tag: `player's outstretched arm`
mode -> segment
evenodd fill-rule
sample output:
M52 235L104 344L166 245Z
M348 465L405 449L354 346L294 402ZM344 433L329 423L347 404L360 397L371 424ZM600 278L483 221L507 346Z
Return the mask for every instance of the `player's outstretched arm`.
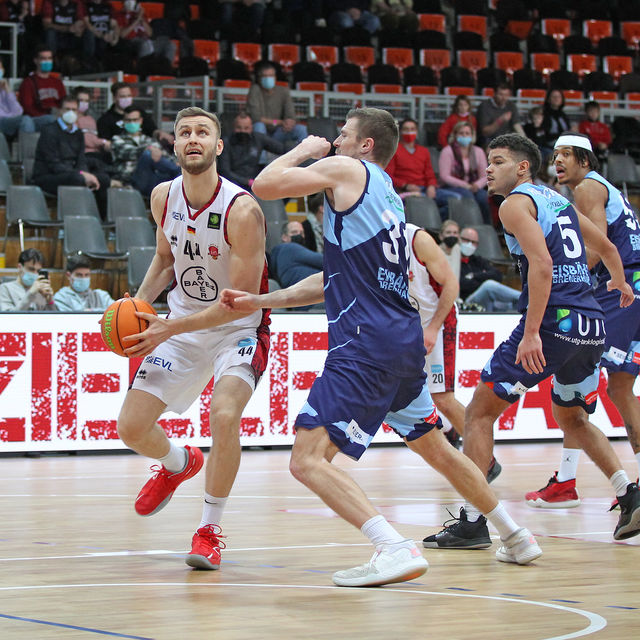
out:
M220 301L222 307L231 311L249 313L262 308L289 308L316 304L324 300L323 273L316 273L289 287L266 294L258 295L251 294L244 291L226 289L222 291Z
M624 268L620 256L616 247L596 225L583 214L577 211L578 219L580 227L586 246L594 252L598 254L607 269L611 275L611 280L606 284L609 291L616 289L621 292L620 301L620 307L628 307L634 300L634 295L630 285L626 282Z

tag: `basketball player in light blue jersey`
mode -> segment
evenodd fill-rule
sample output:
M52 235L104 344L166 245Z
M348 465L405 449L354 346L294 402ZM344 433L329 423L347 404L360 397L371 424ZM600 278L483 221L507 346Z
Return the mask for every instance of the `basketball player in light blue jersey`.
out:
M574 195L576 207L604 232L616 246L622 260L627 282L634 290L635 300L631 306L623 308L619 306L615 292L608 291L606 285L610 275L597 256L589 256L589 266L595 268L597 280L594 296L604 311L606 333L605 348L600 364L607 370L608 380L607 393L623 418L635 457L640 469L640 402L633 392L633 387L640 369L640 224L624 195L598 173L599 165L588 137L570 132L561 135L555 143L554 160L559 183L568 185ZM527 501L531 506L546 508L558 508L578 506L580 502L575 486L578 461L581 450L592 451L587 438L605 438L592 424L581 428L565 432L561 463L557 472L543 489L526 495ZM624 511L633 512L633 500L628 496L617 499Z
M486 473L492 456L494 423L504 410L519 399L526 391L548 377L554 375L552 396L554 416L563 429L567 409L578 407L591 414L595 408L599 373L598 364L604 348L604 316L593 295L584 242L602 258L611 276L606 287L621 290L620 306L628 306L633 300L633 293L625 280L623 267L616 248L597 227L573 208L569 201L553 190L531 183L542 162L538 147L530 140L514 133L494 138L489 145L488 194L505 196L499 211L508 247L518 264L523 284L519 307L523 315L510 337L499 346L483 369L481 380L465 413L464 452ZM444 540L456 538L471 541L487 535L484 519L473 506L467 504L461 511L460 518L437 534ZM616 537L622 538L626 531L616 528ZM617 471L624 475L618 460Z
M291 151L270 163L257 177L252 189L263 199L302 196L324 190L324 271L286 289L263 295L227 290L221 292L222 303L237 311L267 307L294 307L325 301L329 330L329 349L322 377L317 378L295 423L297 430L290 466L293 475L314 492L339 515L362 531L377 549L369 563L333 574L334 583L341 586L370 586L412 579L424 573L428 566L413 540L407 540L375 509L355 481L331 462L338 451L359 460L384 420L404 439L408 446L441 473L491 521L504 541L497 554L498 560L526 565L542 553L530 532L517 526L498 502L479 469L446 441L438 427L442 426L430 398L424 368L425 352L419 315L410 304L408 296L408 256L403 205L384 169L396 150L399 130L392 116L384 110L370 108L352 110L334 144L337 155L327 158L332 143L311 135ZM298 166L312 159L318 161L304 168ZM479 547L491 546L489 536Z

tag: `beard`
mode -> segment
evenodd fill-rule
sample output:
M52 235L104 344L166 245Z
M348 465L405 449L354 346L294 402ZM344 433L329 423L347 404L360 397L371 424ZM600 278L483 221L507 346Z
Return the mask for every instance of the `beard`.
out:
M188 161L188 158L194 158L191 156L187 156L184 154L179 154L177 158L179 166L183 169L183 171L191 175L198 175L207 171L215 162L215 156L212 150L200 156L196 156L197 160L192 159Z

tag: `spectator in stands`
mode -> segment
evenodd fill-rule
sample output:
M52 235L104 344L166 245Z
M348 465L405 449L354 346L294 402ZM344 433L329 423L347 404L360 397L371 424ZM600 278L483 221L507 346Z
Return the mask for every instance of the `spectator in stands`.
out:
M53 53L49 47L42 45L37 49L34 60L36 67L35 71L29 74L21 83L18 94L18 99L24 110L24 114L32 117L37 131L39 131L45 126L56 121L59 109L66 94L65 87L60 79L51 75L53 67Z
M260 160L263 150L280 155L285 152L283 143L271 138L267 135L253 130L252 118L245 112L240 112L234 119L232 133L223 137L224 148L219 160L219 171L222 176L249 190L255 178L263 166Z
M34 311L55 310L54 296L48 276L46 272L41 273L44 262L43 254L38 250L31 248L21 252L18 258L18 276L16 280L11 281L0 284L0 311Z
M289 141L301 142L308 135L306 126L296 123L295 112L289 88L276 85L276 68L269 62L261 62L256 69L256 83L252 84L247 97L247 110L253 121L253 130L259 133L266 134L282 143Z
M85 31L83 35L83 46L84 54L90 58L102 59L106 51L117 44L120 36L120 29L114 14L113 9L109 0L91 0L86 3L86 14L84 17Z
M454 191L437 187L437 180L433 169L429 150L425 147L416 143L418 128L417 122L410 118L406 118L399 124L400 140L396 152L385 170L391 178L395 189L402 198L414 196L426 195L436 201L443 219L447 216L449 197L459 198L460 196Z
M67 312L74 312L91 311L102 312L114 301L106 291L99 289L91 289L91 273L89 257L82 255L68 257L66 268L66 276L69 281L69 286L62 287L54 296L55 305L58 311Z
M567 131L571 128L569 119L564 110L565 100L563 92L559 89L550 89L547 93L543 107L544 118L543 125L548 134L547 146L553 147L556 139L562 132Z
M73 53L79 53L82 48L82 37L85 26L84 20L85 10L83 2L74 0L44 0L41 8L42 24L44 29L45 43L54 54L64 50Z
M11 89L8 82L5 77L5 71L2 59L0 59L0 131L6 136L14 136L18 131L31 132L35 132L35 125L31 117L23 114L23 108L20 104L15 94Z
M175 53L175 46L167 36L154 37L152 27L145 13L143 4L134 0L124 0L123 9L115 15L120 31L121 46L130 53L139 58L147 55L156 54L166 57L172 63Z
M90 109L90 105L91 95L88 89L82 86L77 86L72 93L78 102L78 114L77 125L84 135L85 154L87 158L88 165L91 170L97 170L108 171L107 165L111 164L111 142L105 138L100 138L97 134L97 124L94 116Z
M475 131L471 124L461 120L455 125L449 138L450 142L441 152L439 158L439 177L441 182L449 191L453 191L461 197L474 198L479 206L485 223L490 224L491 218L486 187L487 181L486 173L487 159L484 150L475 144L476 138Z
M413 5L413 0L372 0L371 5L372 13L379 17L382 30L396 30L408 33L417 31L419 24L419 20L416 14L412 9Z
M227 29L233 25L247 25L254 33L258 33L261 29L264 21L266 0L219 0L220 18L220 24L223 29Z
M322 271L323 257L321 253L311 251L304 246L304 230L301 222L293 221L284 224L281 237L282 242L272 248L270 256L270 266L278 281L284 289L304 279L309 276Z
M578 128L579 132L589 137L593 148L594 153L600 162L604 161L608 154L609 148L612 142L612 136L610 127L604 122L600 120L600 104L596 101L588 101L585 105L585 112L586 118L580 122Z
M115 134L123 134L123 120L124 110L133 104L133 93L131 85L123 82L116 82L111 87L113 102L111 106L98 120L98 137L111 140ZM143 121L141 130L143 134L154 138L162 143L167 149L172 151L173 147L174 136L159 129L152 117L143 110L141 110Z
M520 122L520 116L516 104L511 99L512 94L511 87L506 83L501 83L496 86L493 97L481 102L476 113L478 132L481 137L482 147L486 145L491 139L500 135L514 132L524 136L524 131Z
M549 145L549 133L545 127L544 122L544 112L542 106L535 106L529 110L529 117L530 121L525 124L523 128L526 136L534 142L540 150L543 160L544 165L553 152L553 145Z
M350 28L356 26L364 28L372 35L379 31L381 26L380 19L371 12L372 0L325 0L325 10L329 16L328 21L330 27L339 30Z
M309 196L307 201L308 211L305 219L302 223L305 239L305 246L313 251L323 253L324 246L323 237L324 192L321 192L316 194Z
M439 231L440 247L444 253L447 260L458 280L460 276L460 270L461 254L459 242L460 228L459 224L455 221L451 219L447 219L442 224Z
M123 184L132 186L144 195L149 197L154 187L161 182L173 179L180 174L180 169L158 142L141 132L143 120L141 109L134 105L126 108L123 117L124 129L123 133L112 137L112 153L117 170L115 176Z
M521 292L517 290L502 284L502 273L487 260L475 254L479 243L478 231L472 227L464 227L460 233L460 250L461 254L460 275L460 295L464 300L466 306L475 305L482 307L476 310L499 311L510 311L515 310Z
M85 186L94 191L101 214L106 216L106 204L107 190L110 185L110 178L105 172L90 173L84 150L84 136L77 125L78 111L78 101L69 95L62 100L61 116L54 122L44 127L41 132L36 149L33 180L43 191L57 195L57 188L62 185L77 186Z
M31 54L40 36L40 31L34 23L34 18L31 13L29 0L7 0L0 4L0 22L11 22L18 25L18 55L19 53L18 73L22 76L21 69L25 59L30 59Z
M475 130L477 130L477 122L471 111L471 102L469 97L465 95L458 95L455 100L452 107L452 112L443 123L438 130L437 139L438 144L441 149L449 144L449 138L455 124L459 122L465 122L470 123Z

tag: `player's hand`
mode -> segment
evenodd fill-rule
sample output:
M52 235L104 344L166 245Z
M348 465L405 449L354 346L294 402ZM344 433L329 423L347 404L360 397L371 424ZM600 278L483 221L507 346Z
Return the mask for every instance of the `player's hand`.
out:
M309 158L320 159L326 156L330 152L332 144L326 138L310 135L301 142L300 145L309 156Z
M436 342L438 334L438 330L431 329L430 327L426 327L423 331L423 337L424 345L427 351L427 355L432 352Z
M221 307L228 311L243 312L252 312L263 308L258 297L260 296L237 290L223 289L220 296L220 302Z
M153 314L142 312L136 312L136 316L148 321L149 325L145 331L123 338L123 342L127 342L140 340L140 342L126 349L125 354L129 357L143 357L149 354L160 344L173 335L171 328L171 322L165 318L161 318Z
M619 306L622 308L630 306L633 302L635 298L633 291L630 286L626 281L620 283L616 283L613 279L607 282L607 290L611 291L615 289L619 290L621 293Z
M542 349L542 342L540 336L537 334L530 336L524 336L518 346L515 364L520 364L528 374L542 373L546 365L546 361Z

